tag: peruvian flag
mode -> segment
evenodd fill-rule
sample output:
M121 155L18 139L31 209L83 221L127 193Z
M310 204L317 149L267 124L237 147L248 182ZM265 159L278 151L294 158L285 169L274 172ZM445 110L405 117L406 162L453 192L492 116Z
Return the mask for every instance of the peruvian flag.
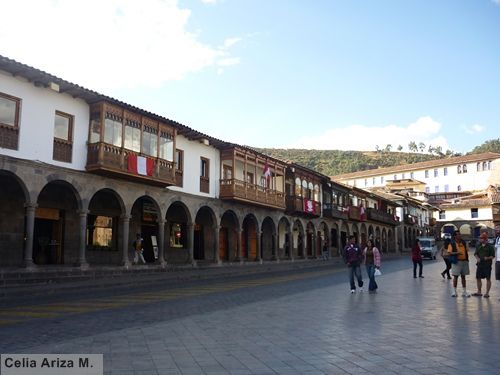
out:
M270 183L271 171L266 159L263 171L263 175L266 179L266 185L269 189L270 186Z
M148 176L152 176L154 167L154 159L148 158L134 154L128 154L128 171L132 173Z

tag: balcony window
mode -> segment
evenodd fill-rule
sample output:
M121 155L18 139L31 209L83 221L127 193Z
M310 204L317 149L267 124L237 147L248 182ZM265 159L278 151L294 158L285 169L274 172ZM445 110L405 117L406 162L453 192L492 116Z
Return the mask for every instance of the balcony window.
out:
M200 192L207 193L209 193L209 159L208 159L201 157L200 162Z
M425 178L428 178L429 176L429 171L427 170L425 170Z
M93 113L92 113L90 121L90 129L89 142L91 143L95 143L100 142L101 132L101 123L100 114L97 112Z
M447 167L444 167L443 170L443 175L446 176L448 175L448 172Z
M157 157L158 143L158 131L156 128L149 126L144 126L144 129L142 139L142 152L153 157ZM172 161L172 159L169 160Z
M478 218L478 208L471 208L471 217L472 219L477 218Z
M435 193L438 193L439 191L439 186L435 186Z
M164 160L173 161L173 144L174 146L173 138L172 134L169 133L164 131L161 131L160 136L160 145L159 149L160 153L159 157ZM179 161L178 159L177 162Z
M314 188L314 200L318 202L320 201L320 190L319 185L315 185Z
M71 162L72 158L72 150L73 116L60 112L56 111L54 121L54 130L53 153L53 160L56 160L66 162Z
M457 191L460 192L461 190L461 185L458 185L457 187Z
M414 177L414 172L410 172L410 178L413 179Z
M484 162L482 164L482 169L483 171L487 170L487 164L488 163Z
M479 171L477 172L481 171L481 163L479 162L477 162L476 167L476 171Z
M376 183L376 179L374 176L372 179L372 185L375 185Z
M465 164L463 164L462 169L462 173L467 173L467 165Z
M104 138L104 142L118 147L122 147L122 122L121 118L111 114L107 114L105 121Z
M439 218L440 220L444 220L446 219L446 215L445 211L440 211L439 214Z
M438 169L434 169L434 177L438 177Z
M425 187L425 191L428 195L430 192L430 187Z
M19 116L21 101L22 100L2 93L0 93L0 147L17 150L18 146L19 122Z
M444 186L444 191L447 192L449 191L449 186L450 185L446 184Z
M141 125L139 122L127 119L125 125L125 133L124 148L131 150L138 153L141 151Z
M183 154L183 150L177 149L176 152L176 170L183 171L183 161L184 159ZM227 177L228 179L233 178L231 177Z
M382 175L380 178L380 183L383 184L384 184L384 178Z
M397 174L394 174L393 177L394 180L397 180Z
M461 165L458 165L457 168L457 173L460 174L462 173L462 170Z
M302 196L302 187L300 178L296 178L295 181L295 196L300 197Z

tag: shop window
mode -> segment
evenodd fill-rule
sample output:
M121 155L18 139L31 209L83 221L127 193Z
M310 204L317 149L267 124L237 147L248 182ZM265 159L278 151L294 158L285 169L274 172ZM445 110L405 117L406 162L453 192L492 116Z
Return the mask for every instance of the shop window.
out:
M88 215L87 222L87 228L86 245L89 250L99 250L106 251L117 250L113 240L114 225L115 221L113 218L114 217L93 215Z
M181 248L183 247L183 243L184 233L183 226L179 223L172 223L171 227L170 238L170 246L176 248Z
M21 99L10 96L6 94L0 93L0 147L16 150L18 149L19 123L19 119Z

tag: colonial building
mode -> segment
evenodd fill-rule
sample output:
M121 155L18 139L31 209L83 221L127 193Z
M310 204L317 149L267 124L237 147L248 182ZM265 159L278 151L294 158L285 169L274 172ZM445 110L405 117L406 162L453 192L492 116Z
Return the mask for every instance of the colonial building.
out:
M310 169L270 157L247 147L223 141L197 131L163 116L149 112L10 59L0 56L0 266L38 268L53 265L57 266L78 265L83 268L101 265L130 266L133 253L131 244L137 233L145 240L144 256L149 264L164 267L168 263L179 264L259 262L316 258L326 251L330 255L339 255L348 235L355 234L362 243L370 235L380 238L382 251L396 251L398 240L397 227L399 222L393 214L398 204L371 193L332 182L328 177Z

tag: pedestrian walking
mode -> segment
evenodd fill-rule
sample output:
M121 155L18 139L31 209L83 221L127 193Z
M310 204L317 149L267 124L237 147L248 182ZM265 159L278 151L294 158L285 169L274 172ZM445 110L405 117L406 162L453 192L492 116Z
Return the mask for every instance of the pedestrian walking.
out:
M495 257L495 250L492 245L488 243L488 236L486 232L482 232L480 236L480 244L476 248L474 255L477 261L476 266L476 273L477 291L471 295L480 297L483 296L482 291L482 279L486 279L486 293L484 294L484 298L489 298L489 293L491 286L491 276L492 262Z
M349 242L344 250L344 260L348 268L349 281L350 281L351 294L356 293L356 287L354 277L356 277L358 283L359 291L362 292L363 290L363 283L361 270L361 266L363 258L362 252L359 248L355 242L355 236L351 235L349 238Z
M417 238L411 251L413 264L413 277L417 279L417 264L419 267L419 276L420 278L424 278L423 274L422 276L423 270L423 266L421 253L420 242Z
M448 252L452 266L451 271L453 278L453 288L452 297L457 297L457 291L458 277L461 276L461 282L463 290L462 296L466 297L470 297L470 295L466 289L466 275L469 275L469 261L467 247L465 243L461 238L461 234L459 230L456 230L451 241L448 247Z
M441 249L441 255L445 263L445 269L441 274L442 278L444 279L446 274L447 278L447 279L451 279L450 272L451 268L451 264L447 250L450 243L450 239L445 239L443 245Z
M495 237L496 235L495 242L495 256L496 260L495 265L495 279L500 282L500 224L495 225Z
M375 292L378 288L375 278L375 270L380 268L381 264L381 259L380 252L378 248L373 246L372 240L368 240L366 246L363 251L364 259L366 270L369 280L369 284L368 288L369 292Z
M133 264L137 264L139 259L141 259L142 263L145 264L145 260L143 256L143 239L139 233L136 234L136 239L133 243L134 253L134 259Z

